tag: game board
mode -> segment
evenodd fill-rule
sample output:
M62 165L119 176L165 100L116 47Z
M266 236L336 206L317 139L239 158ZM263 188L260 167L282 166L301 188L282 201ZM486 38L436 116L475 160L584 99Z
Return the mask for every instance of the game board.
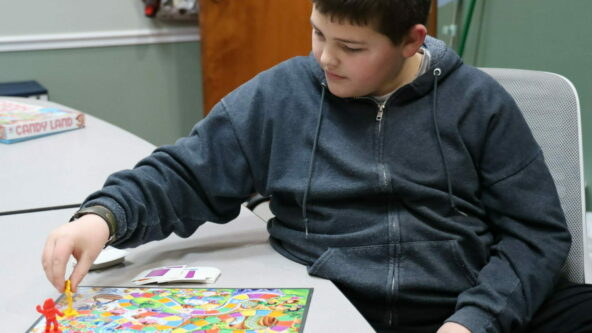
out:
M131 288L109 287L79 287L77 293L73 295L73 307L77 315L60 317L58 321L63 333L86 332L161 332L182 333L189 332L218 333L301 332L303 328L313 290L308 288L280 289L195 288L153 288L137 287ZM27 332L44 333L45 319L41 316ZM66 297L60 297L56 303L57 308L62 310L67 307Z

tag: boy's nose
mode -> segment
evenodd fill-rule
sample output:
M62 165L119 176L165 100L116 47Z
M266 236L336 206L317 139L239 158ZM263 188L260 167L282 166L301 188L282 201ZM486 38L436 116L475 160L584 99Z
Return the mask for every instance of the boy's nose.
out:
M338 62L337 59L329 48L324 48L321 55L320 60L321 65L323 69L331 68L335 68Z

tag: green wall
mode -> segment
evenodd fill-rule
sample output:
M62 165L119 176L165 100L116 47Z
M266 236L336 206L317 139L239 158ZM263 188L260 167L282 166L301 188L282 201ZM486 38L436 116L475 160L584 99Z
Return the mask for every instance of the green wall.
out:
M573 82L579 94L581 106L585 176L586 183L592 185L592 40L592 24L589 16L592 11L592 0L570 0L566 1L546 0L509 0L487 1L477 1L464 55L465 62L480 67L496 67L530 69L554 72L564 76ZM439 15L439 27L450 23L453 3L441 8ZM587 208L591 208L591 196L587 194ZM464 4L467 8L470 1L464 0ZM439 34L440 38L447 40L445 35Z
M199 42L185 42L142 45L35 51L0 52L0 82L7 82L35 79L48 89L51 100L77 109L105 120L121 127L157 145L172 143L179 137L187 134L191 128L203 115L203 98L202 93L200 47Z

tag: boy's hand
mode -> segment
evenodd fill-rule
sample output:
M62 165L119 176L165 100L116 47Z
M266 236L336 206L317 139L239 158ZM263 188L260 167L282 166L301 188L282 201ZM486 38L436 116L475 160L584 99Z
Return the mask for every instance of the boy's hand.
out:
M82 279L87 273L90 267L101 251L108 240L109 236L109 229L107 223L100 216L93 214L87 214L72 222L61 226L51 232L46 241L42 256L42 264L46 275L49 280L59 292L64 292L66 265L71 254L78 261L70 277L72 292L75 292L78 285Z
M438 329L437 333L470 333L472 332L465 327L457 323L451 322L447 322L442 326Z

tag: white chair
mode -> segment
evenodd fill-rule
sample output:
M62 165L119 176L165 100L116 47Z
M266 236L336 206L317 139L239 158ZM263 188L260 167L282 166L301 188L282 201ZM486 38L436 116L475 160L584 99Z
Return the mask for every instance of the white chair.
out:
M565 276L571 281L580 283L592 281L592 277L588 254L584 198L582 140L580 120L580 107L577 93L572 83L564 77L553 73L529 70L490 68L480 68L499 82L513 97L522 111L526 120L543 151L545 159L556 184L569 229L572 235L572 246L566 263L563 269Z

